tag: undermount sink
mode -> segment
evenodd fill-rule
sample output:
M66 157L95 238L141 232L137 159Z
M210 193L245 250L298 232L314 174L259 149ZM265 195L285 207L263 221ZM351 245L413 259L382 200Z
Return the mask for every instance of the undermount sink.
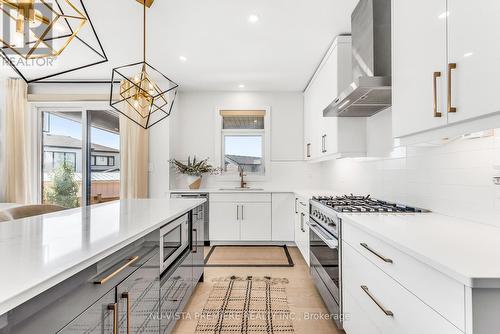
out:
M265 189L261 188L252 188L248 187L244 188L238 187L235 187L231 188L221 188L218 190L223 191L235 191L233 190L240 191L262 191Z

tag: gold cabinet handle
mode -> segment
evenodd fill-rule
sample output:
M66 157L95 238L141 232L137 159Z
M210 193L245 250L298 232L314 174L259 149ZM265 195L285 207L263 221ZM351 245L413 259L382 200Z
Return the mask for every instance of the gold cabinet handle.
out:
M368 287L363 285L361 288L368 296L382 311L387 316L394 316L393 312L384 308L384 307L370 292L368 288Z
M456 113L457 109L457 108L452 106L452 70L454 70L458 67L456 63L449 63L448 66L448 92L447 101L448 109L448 113Z
M118 320L117 307L117 303L111 303L113 304L108 304L107 309L112 311L113 313L113 334L117 334Z
M393 260L388 258L384 256L383 256L374 250L365 243L360 243L360 245L371 253L376 256L383 261L387 263L393 263Z
M437 86L437 78L441 77L441 72L434 72L433 75L433 103L434 117L442 117L442 113L438 111L438 105Z
M102 279L97 281L94 281L94 284L104 284L112 278L131 265L139 259L139 256L135 256L131 258L125 263L125 264L110 274Z
M126 323L127 329L126 333L129 334L130 334L130 296L128 292L125 292L121 294L121 298L126 299L126 318L127 316Z

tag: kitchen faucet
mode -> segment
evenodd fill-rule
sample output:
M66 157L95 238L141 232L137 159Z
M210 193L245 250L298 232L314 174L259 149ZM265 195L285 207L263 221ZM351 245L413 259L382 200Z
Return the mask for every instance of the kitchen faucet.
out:
M240 188L246 188L247 182L244 181L244 176L246 176L246 174L244 172L243 168L240 166L238 166L239 173L240 179Z

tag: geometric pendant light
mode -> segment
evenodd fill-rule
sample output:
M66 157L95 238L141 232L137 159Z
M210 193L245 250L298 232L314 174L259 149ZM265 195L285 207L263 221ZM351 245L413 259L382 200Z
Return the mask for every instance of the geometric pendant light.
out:
M114 68L112 72L110 99L110 106L117 111L141 127L147 129L169 116L173 107L177 93L178 85L162 73L152 66L146 60L146 32L147 28L146 23L146 7L149 1L141 1L143 4L143 61Z
M102 63L108 60L82 0L0 0L0 56L7 63L28 83L35 82Z

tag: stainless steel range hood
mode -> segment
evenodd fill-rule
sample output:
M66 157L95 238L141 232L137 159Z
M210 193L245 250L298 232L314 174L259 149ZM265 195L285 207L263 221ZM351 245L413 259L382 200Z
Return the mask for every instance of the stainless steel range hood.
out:
M391 106L392 101L391 72L391 0L360 0L351 16L353 81L323 112L324 117L368 117Z

